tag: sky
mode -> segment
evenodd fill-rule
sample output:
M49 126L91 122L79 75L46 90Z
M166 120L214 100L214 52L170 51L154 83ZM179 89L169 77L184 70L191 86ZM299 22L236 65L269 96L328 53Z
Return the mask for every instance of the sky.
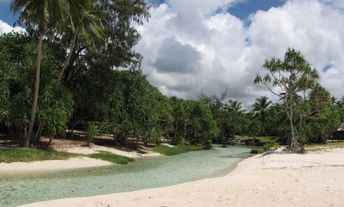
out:
M227 98L236 99L248 106L259 96L266 95L273 97L264 87L254 85L253 81L257 73L264 73L262 66L266 59L273 57L282 58L288 47L294 48L301 51L313 67L317 69L320 75L320 83L337 98L344 96L344 57L343 53L344 43L344 0L146 0L150 6L151 19L143 25L136 27L142 36L135 50L143 55L142 69L152 84L159 88L165 95L194 99L202 94L209 95L219 95L227 91ZM9 0L0 0L0 33L10 31L15 18L9 10Z

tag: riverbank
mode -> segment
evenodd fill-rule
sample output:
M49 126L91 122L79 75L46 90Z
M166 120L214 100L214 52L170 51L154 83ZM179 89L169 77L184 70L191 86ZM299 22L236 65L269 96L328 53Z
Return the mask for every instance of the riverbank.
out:
M41 172L44 171L69 170L74 169L90 168L99 167L103 167L112 165L113 163L103 160L86 157L77 157L64 160L47 160L43 161L25 162L0 163L0 175L2 174L23 173L27 173L39 171Z
M5 147L1 148L0 155L0 175L7 174L18 173L23 174L37 171L51 171L70 170L88 168L106 167L115 164L126 164L135 160L135 158L144 157L159 156L160 154L152 151L151 149L142 147L138 150L132 150L125 148L117 148L97 145L93 143L91 147L85 146L83 142L60 139L58 140L54 140L49 149L44 150L33 148L27 148Z
M106 207L119 206L132 207L141 206L145 207L156 206L186 206L190 207L209 206L223 207L228 206L244 207L253 206L277 206L281 207L298 206L310 206L314 207L333 206L344 206L344 201L343 197L344 189L344 180L341 176L344 169L344 149L333 149L328 151L313 152L302 155L298 154L274 153L254 156L239 163L237 168L229 174L223 177L208 179L166 187L138 191L83 198L63 199L26 205L27 207L54 206L65 206Z

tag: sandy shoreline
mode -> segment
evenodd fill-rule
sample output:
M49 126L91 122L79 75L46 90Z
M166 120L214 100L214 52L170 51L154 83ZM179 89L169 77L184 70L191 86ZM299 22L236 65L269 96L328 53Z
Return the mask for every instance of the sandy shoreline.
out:
M22 173L26 173L40 171L45 171L66 170L77 169L97 167L103 167L112 165L112 163L105 161L102 160L85 157L75 157L77 158L73 158L66 160L48 160L44 161L26 162L1 163L0 164L0 175L3 174Z
M132 192L106 195L82 198L63 199L26 205L32 207L54 206L113 207L182 207L212 207L210 206L219 207L231 206L242 207L257 206L264 207L277 206L281 207L298 206L320 207L329 206L344 206L344 178L342 177L344 170L344 149L336 149L336 150L314 153L309 153L304 155L292 154L272 154L264 156L258 155L245 160L239 163L236 169L229 174L223 177L208 179L160 188L143 190Z
M72 158L65 160L48 160L44 161L24 162L0 163L0 174L9 174L16 173L18 174L23 173L27 173L39 171L45 171L68 170L77 169L90 168L103 167L113 165L113 163L103 160L86 157L80 157ZM114 154L127 157L134 158L146 157L155 156L160 156L161 154L153 152L147 149L144 154L140 153L136 151L127 151L114 148L95 145L91 146L93 147L70 146L63 148L54 148L54 150L65 152L78 154L83 155L88 155L97 153L100 151L105 151Z

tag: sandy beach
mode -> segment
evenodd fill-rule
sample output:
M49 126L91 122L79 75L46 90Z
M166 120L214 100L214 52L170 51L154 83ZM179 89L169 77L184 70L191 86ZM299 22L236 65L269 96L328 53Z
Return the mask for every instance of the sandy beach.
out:
M336 149L334 150L308 153L303 155L297 154L276 153L254 156L239 163L236 169L229 174L223 177L208 179L161 188L142 190L133 192L105 195L92 197L64 199L52 201L36 203L24 206L31 207L44 207L48 206L53 207L65 206L102 207L178 207L198 207L202 206L207 207L223 207L227 206L246 207L252 206L269 207L273 206L286 207L299 206L306 207L344 206L344 178L342 177L344 170L344 149Z
M112 165L112 163L105 161L102 160L85 157L75 157L77 158L73 158L66 160L48 160L44 161L26 162L1 163L0 164L0 175L2 174L21 173L27 173L37 171L50 171L63 170L78 169L96 167L102 167Z
M44 161L24 162L0 163L0 174L23 173L27 173L37 171L46 171L67 170L87 168L103 167L113 165L113 163L103 160L80 156L80 157L71 158L66 160L48 160ZM54 150L78 154L83 155L88 155L97 153L100 151L104 151L109 152L113 154L134 158L154 156L158 156L162 154L153 152L149 150L145 151L145 155L136 151L125 151L110 147L106 147L92 144L92 147L76 146L70 146L63 148L54 148Z

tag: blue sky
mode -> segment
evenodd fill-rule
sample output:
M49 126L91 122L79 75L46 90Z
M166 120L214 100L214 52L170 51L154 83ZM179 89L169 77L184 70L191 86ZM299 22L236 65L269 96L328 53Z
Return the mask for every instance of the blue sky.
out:
M1 0L0 1L0 20L1 20L11 25L15 24L16 18L12 13L10 10L10 6L9 2L11 1Z
M241 19L246 19L250 14L254 13L259 10L267 11L268 10L272 7L276 7L280 6L284 4L285 0L249 0L239 3L228 9L228 12L233 15Z
M232 7L228 9L228 12L237 17L241 19L246 19L250 14L254 13L258 10L262 10L266 11L272 7L282 6L285 0L246 0L244 1L236 4ZM8 0L0 0L0 20L4 21L10 25L14 24L16 20L16 16L11 13L10 8L10 1ZM164 0L147 0L148 3L155 6L165 2Z

